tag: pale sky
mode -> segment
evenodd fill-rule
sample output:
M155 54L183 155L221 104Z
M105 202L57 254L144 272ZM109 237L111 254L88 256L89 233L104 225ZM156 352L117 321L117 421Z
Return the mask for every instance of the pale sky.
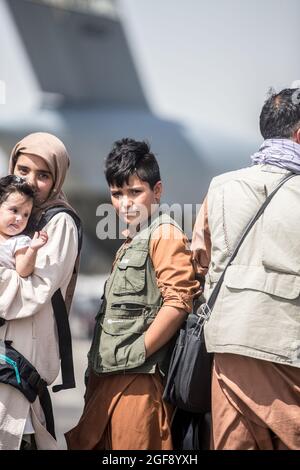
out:
M268 88L272 86L278 89L291 86L292 82L300 79L300 65L298 47L300 40L300 0L124 0L116 0L116 4L120 12L142 81L152 109L160 115L190 123L200 123L222 129L229 133L243 132L250 137L258 136L258 116ZM34 92L38 86L23 53L19 51L20 42L11 32L11 26L4 2L0 1L1 26L0 31L1 57L0 80L6 80L7 113L10 109L26 107L36 103L39 97ZM3 108L0 104L0 115Z
M267 91L272 86L279 90L291 86L292 82L300 79L300 63L299 58L300 30L299 26L300 10L300 0L127 0L118 0L130 41L153 108L163 114L181 119L204 122L233 132L239 131L258 135L258 116Z

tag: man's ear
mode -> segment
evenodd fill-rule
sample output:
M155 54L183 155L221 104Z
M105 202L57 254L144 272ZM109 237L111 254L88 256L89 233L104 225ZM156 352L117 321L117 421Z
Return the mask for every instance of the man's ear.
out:
M295 140L299 145L300 143L300 127L295 133Z
M153 189L154 195L157 202L158 203L159 203L161 198L162 192L162 183L163 182L159 181L154 185Z

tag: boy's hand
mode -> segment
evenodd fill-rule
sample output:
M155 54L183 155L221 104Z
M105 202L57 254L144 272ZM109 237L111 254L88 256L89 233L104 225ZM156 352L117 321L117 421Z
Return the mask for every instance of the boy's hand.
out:
M30 248L37 250L46 244L48 240L48 236L47 232L43 231L37 231L39 232L35 232L32 240L30 244Z

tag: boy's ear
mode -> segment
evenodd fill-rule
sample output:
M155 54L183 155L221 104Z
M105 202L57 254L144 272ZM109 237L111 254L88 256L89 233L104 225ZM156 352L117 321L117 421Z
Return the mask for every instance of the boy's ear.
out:
M156 200L156 202L160 202L161 197L162 193L162 182L160 181L158 181L154 186L153 188L154 196Z

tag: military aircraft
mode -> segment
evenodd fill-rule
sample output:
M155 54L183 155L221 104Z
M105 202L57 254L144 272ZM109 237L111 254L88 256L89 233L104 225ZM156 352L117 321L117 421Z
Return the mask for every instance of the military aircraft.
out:
M107 270L115 241L108 240L99 244L95 236L96 208L100 202L108 201L108 192L103 173L103 160L115 140L125 136L148 140L159 161L164 185L164 203L200 203L208 187L209 181L215 174L247 164L249 155L255 148L256 142L247 140L243 135L238 136L215 130L210 125L188 126L179 121L163 118L153 112L151 103L131 50L126 31L118 11L118 3L112 0L6 0L0 3L0 45L1 59L0 80L4 81L6 97L0 108L0 147L7 157L15 143L26 134L38 131L50 132L61 138L68 148L72 161L70 174L67 180L67 191L82 217L85 225L87 255L83 257L83 268L92 271ZM91 255L95 249L101 249L102 267L96 257ZM7 171L3 162L2 174Z

